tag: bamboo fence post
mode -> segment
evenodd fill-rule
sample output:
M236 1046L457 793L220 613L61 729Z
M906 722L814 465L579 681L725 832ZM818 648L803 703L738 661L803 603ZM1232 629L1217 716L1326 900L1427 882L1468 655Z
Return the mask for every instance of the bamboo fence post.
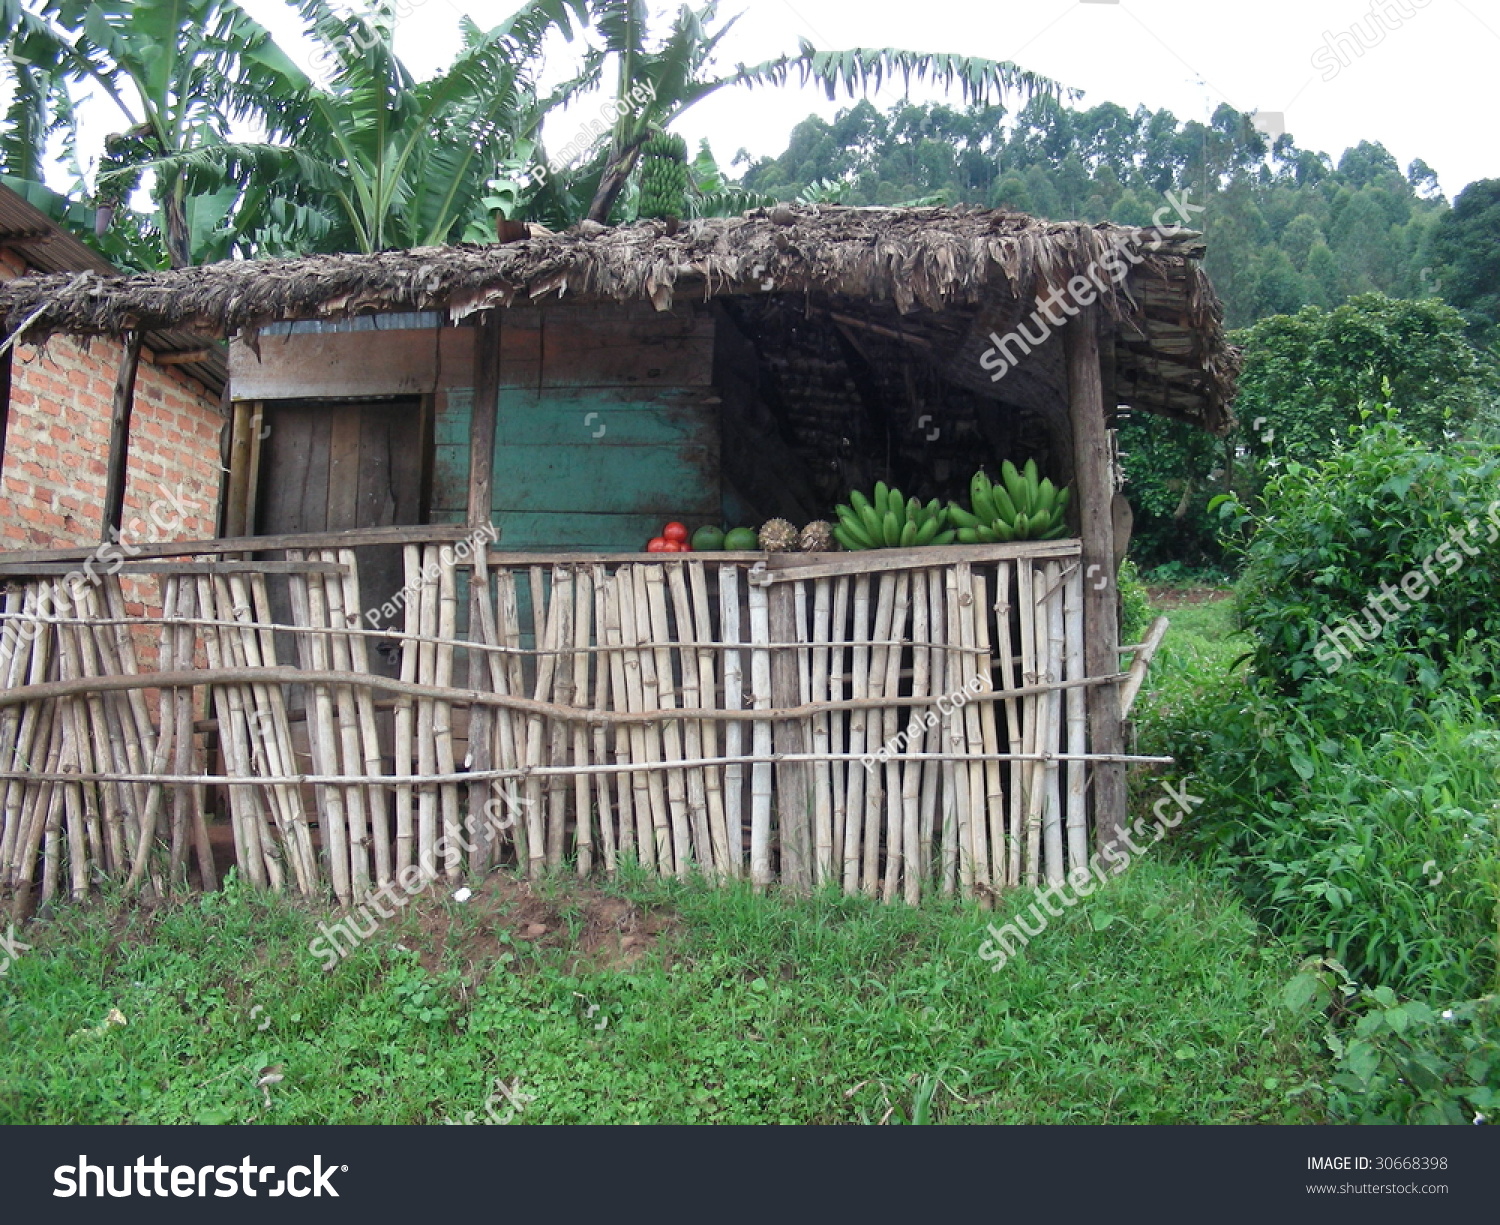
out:
M705 777L710 849L716 874L726 878L735 875L727 833L721 767L707 767L703 772ZM690 581L694 634L700 642L713 642L712 614L707 581L707 563L695 560L687 567ZM698 672L698 691L703 708L714 708L719 702L715 670L715 652L710 650L694 651ZM704 756L711 759L718 756L717 724L711 720L702 720L699 725L700 746Z
M883 887L878 875L878 830L880 825L879 808L874 810L871 837L866 849L866 890L873 896L880 893L894 899L902 856L902 840L904 829L904 795L902 754L894 749L907 712L903 707L888 707L883 717L886 743L892 746L891 760L885 764L885 849L886 871ZM882 692L888 697L898 697L904 652L900 643L904 640L910 608L911 571L901 570L894 575L895 583L890 630L886 635L893 645L886 648L886 671ZM910 763L914 769L919 763Z
M471 607L470 637L490 646L499 645L492 579L488 564L486 541L476 540L470 586ZM508 754L502 721L509 712L484 709L484 719L477 718L479 710L470 711L470 753L475 771L490 768L498 755L502 769L514 768L513 752ZM503 657L495 651L485 651L478 657L470 653L470 685L483 685L486 681L493 692L508 693L509 689ZM493 866L498 854L497 822L487 819L474 830L470 866L471 873L482 875ZM488 814L494 793L504 791L499 779L487 783L474 783L469 788L469 819L474 823L481 814ZM507 804L507 815L513 815L515 809ZM502 584L509 573L502 570ZM474 666L481 660L483 668Z
M707 784L702 767L692 766L684 771L690 826L693 839L693 859L705 876L709 874L717 864L710 832ZM688 592L688 569L701 570L702 562L684 561L667 567L667 580L680 644L695 641L693 610ZM695 646L679 645L681 673L682 703L684 708L703 709L705 705L700 684L699 653ZM704 759L703 720L682 720L683 753L688 762L698 762ZM714 699L710 692L708 703Z
M530 576L533 637L536 647L542 652L536 656L536 672L533 692L536 700L546 700L551 691L557 657L554 653L561 611L556 592L552 593L550 609L547 603L546 588L541 567L532 567ZM539 776L528 773L526 785L527 837L527 875L532 878L539 876L546 860L547 846L542 799L542 784ZM529 770L542 764L546 729L542 715L529 717L522 768Z
M123 878L125 862L126 827L125 814L129 807L128 794L123 784L105 783L93 789L102 808L103 826L99 865L106 877ZM89 692L84 698L91 747L96 761L107 764L108 769L128 768L123 757L121 736L111 720L103 695ZM77 614L84 623L74 628L74 640L80 676L97 676L102 674L103 660L97 649L94 623L98 615L94 588L90 586L80 589L76 604Z
M673 661L670 648L671 637L665 603L665 565L650 565L637 568L637 574L644 583L644 598L637 601L638 620L644 608L647 617L642 626L643 641L655 644L650 656L642 654L648 701L654 682L657 696L652 708L663 710L676 709ZM686 876L691 868L690 822L684 770L679 767L666 770L666 785L669 799L675 870L678 876ZM668 718L660 723L664 760L674 762L683 761L682 732L680 721Z
M941 846L946 837L946 816L948 809L946 784L947 776L939 761L925 763L922 787L919 835L922 857L920 868L924 888L943 887L939 881L947 875ZM944 694L948 691L946 680L946 652L938 645L946 641L946 614L945 584L942 569L926 570L926 599L928 603L929 665L929 693ZM944 726L939 712L926 734L925 744L929 752L941 753L945 751ZM941 823L938 816L940 801L945 818Z
M500 642L512 652L500 657L507 693L518 696L525 693L524 659L520 653L521 635L517 589L518 575L516 570L505 568L500 573L497 601L498 631ZM525 786L519 779L506 779L503 788L510 820L511 841L517 847L518 863L525 862L527 828L524 818L528 810L524 794ZM523 728L510 710L501 709L499 718L501 759L510 768L519 768L525 748Z
M1066 879L1061 778L1061 763L1055 758L1045 763L1048 843L1049 847L1049 880L1058 884ZM1052 562L1048 564L1047 624L1048 628L1048 682L1060 683L1063 679L1066 644L1063 601L1063 581L1060 564ZM1062 751L1063 709L1064 691L1056 690L1048 694L1047 752L1055 754Z
M299 890L306 897L314 897L320 889L317 860L307 811L300 788L282 783L276 788L280 798L279 814L283 845L293 864ZM298 773L296 752L282 688L274 684L258 684L253 687L259 710L259 721L269 771L283 776ZM244 576L229 575L232 609L236 620L254 619L264 627L274 623L265 574L251 573L247 586ZM271 628L251 629L242 630L246 664L252 669L277 664L276 632Z
M988 905L994 897L988 883L991 876L991 856L987 823L985 763L976 759L984 750L981 711L981 704L970 700L976 692L974 682L980 675L979 632L977 622L987 617L982 577L976 597L974 575L970 563L962 562L953 568L961 617L961 644L964 649L961 679L964 692L963 718L966 753L970 755L968 766L969 806L975 862L975 890L983 904ZM984 670L988 671L989 650L983 650Z
M217 889L217 881L205 817L205 791L201 784L193 783L187 789L189 829L196 852L202 886L206 890ZM192 687L187 687L178 691L178 718L181 725L178 745L183 773L198 773L193 767L195 702ZM190 626L182 624L179 631L177 665L180 671L196 667L196 635ZM192 585L185 581L179 586L179 622L185 622L193 616L193 600Z
M227 788L229 799L230 821L235 849L236 862L254 887L265 889L268 884L267 865L259 844L258 832L247 810L254 801L255 788L231 786ZM231 685L212 686L213 706L218 719L220 734L219 742L228 774L249 777L252 773L240 723L243 711L236 687ZM223 644L217 631L205 630L203 637L205 653L209 667L216 670L226 666ZM196 580L200 608L214 616L214 601L211 577L201 574ZM182 585L189 586L186 576Z
M42 903L49 901L56 895L59 869L59 832L66 784L48 784L43 793L46 802L39 804L34 820L33 840L29 846L22 879L23 892L17 898L18 904L28 898L38 849L42 847L43 861ZM53 712L47 769L53 772L66 762L67 741L60 709Z
M899 856L893 851L888 852L886 900L892 900L899 882L905 901L913 905L920 903L923 856L921 852L919 810L925 762L913 761L907 763L902 775L900 838L894 844L899 846ZM929 611L926 570L912 572L912 676L911 697L926 698L930 695ZM910 708L911 721L907 725L909 748L924 753L927 733L926 712L918 705ZM914 736L911 729L919 727Z
M240 764L230 773L238 773L248 781L256 779L258 758L265 765L268 757L257 741L264 731L256 688L250 684L228 684L214 687L216 695L222 690L230 718L220 718L220 733L227 731L232 744L224 756L228 764L231 752ZM279 892L285 885L285 870L267 809L276 813L281 795L277 789L250 785L238 789L241 793L240 808L247 826L247 838L260 858L268 887ZM205 649L217 640L219 656L232 668L246 669L255 653L246 643L250 635L244 630L232 631L226 624L204 633ZM198 581L200 610L211 611L216 618L231 623L238 619L226 576L199 575ZM237 817L231 786L231 822ZM209 665L214 667L212 650L208 652Z
M384 760L380 745L379 728L371 692L367 687L354 687L355 714L364 773L371 779L367 792L366 808L373 844L375 877L377 888L394 880L390 840L388 791L382 783ZM342 582L344 619L346 627L359 628L365 616L356 556L353 549L337 550L336 560L344 569L342 576L330 576L331 582ZM361 634L345 635L352 672L370 673L366 638Z
M438 577L433 566L436 550L427 546L422 552L419 581L418 626L422 638L417 655L417 672L419 683L432 683L437 672ZM416 792L417 808L417 864L425 876L436 877L442 873L436 859L439 813L439 795L433 784L423 783ZM437 753L436 733L437 704L433 698L418 698L416 740L419 773L426 775L436 773Z
M768 759L773 750L772 727L769 720L761 719L754 722L752 752L757 759L752 768L751 857L751 879L756 891L762 891L772 883L770 852L770 833L772 802L772 766ZM752 706L756 711L769 710L772 706L769 618L769 603L766 585L752 575L748 579L749 628L751 651Z
M335 784L323 784L318 787L322 841L331 884L339 902L347 906L354 902L342 787ZM314 682L309 687L311 700L307 708L309 746L315 768L322 774L335 775L340 773L331 697L327 683ZM288 577L294 623L313 629L325 623L323 596L316 576L293 574ZM320 634L297 634L298 650L304 666L323 671L328 666L326 641ZM302 560L300 551L287 551L291 560Z
M608 708L612 653L608 651L606 630L609 578L605 565L595 564L592 571L594 631L597 650L595 658L592 709L601 713ZM616 820L608 773L599 773L596 777L599 831L606 873L612 877L617 871L617 851ZM601 765L608 762L608 731L605 723L600 720L594 722L591 729L594 760Z
M68 851L69 887L73 900L82 900L87 894L89 853L84 806L89 788L69 782L62 785ZM90 737L83 721L80 700L70 696L59 702L63 743L62 761L65 771L70 760L78 773L87 772L91 764L86 758ZM73 649L71 627L57 624L59 674L61 679L77 679L79 675ZM55 871L52 862L52 847L49 841L48 872Z
M435 547L432 551L438 574L438 636L441 641L436 649L434 678L437 687L451 687L453 677L457 614L456 575L451 550L444 561L444 549ZM462 877L462 859L452 850L459 845L461 831L458 784L448 782L440 785L442 827L448 850L444 857L444 873L451 883ZM433 727L438 769L442 774L452 774L457 769L452 726L452 705L443 699L435 703Z
M609 662L615 709L627 711L638 708L639 694L638 666L623 645L634 636L634 617L629 566L620 566L611 580L606 601L606 637L611 650ZM656 866L655 843L651 830L644 770L621 774L618 790L620 801L619 854L628 856L633 850L641 867L654 871ZM634 764L645 761L644 730L634 726L618 725L615 730L616 761Z
M881 813L889 790L890 772L888 766L878 763L872 768L865 795L865 808L862 817L862 854L861 889L867 896L874 897L880 892L877 871L881 839ZM888 697L890 647L886 644L892 639L896 596L896 574L887 571L880 574L874 627L871 638L878 644L872 647L870 658L870 698L877 699ZM867 750L874 754L889 744L896 731L895 712L883 706L868 715L867 726L870 730Z
M135 834L138 815L134 802L135 794L129 784L119 782L100 785L99 794L104 809L106 862L104 869L109 878L124 881L129 869L128 848ZM129 760L125 750L125 728L119 695L91 694L87 698L96 754L115 771L130 771ZM109 644L98 623L103 615L101 600L96 588L92 586L81 591L78 603L79 614L88 624L79 627L78 640L84 675L107 676L118 670L110 655ZM6 670L0 664L0 675Z
M845 668L845 642L849 614L850 578L846 574L833 580L832 610L830 627L831 649L828 659L829 700L837 701L844 699L848 677ZM826 880L836 882L842 881L842 855L847 819L847 763L835 759L828 762L826 774L831 805L830 856ZM828 718L828 753L835 758L845 750L846 720L843 712L833 712Z
M826 760L813 765L813 833L815 882L820 887L834 877L833 809L830 765ZM830 628L832 595L832 580L824 578L813 581L813 615L811 631L811 670L809 699L822 702L829 697ZM815 754L825 756L830 752L831 716L825 713L812 719L811 748Z
M1035 572L1031 560L1023 559L1017 561L1018 589L1018 604L1020 611L1020 666L1023 686L1034 686L1037 682ZM1025 827L1024 882L1030 888L1039 884L1041 841L1041 793L1034 761L1029 760L1018 764L1017 772L1023 781L1023 806ZM1036 754L1040 737L1038 700L1036 694L1022 698L1022 750L1028 754Z
M953 774L959 890L965 899L974 898L980 851L976 835L975 799L967 732L967 713L965 708L956 706L947 719L949 750L957 755ZM950 659L949 676L950 694L960 691L967 681L971 660L964 651L964 646L972 644L972 627L967 614L973 597L966 578L960 583L960 565L947 567L945 575L945 588L948 611Z
M726 647L723 668L724 710L735 711L742 709L743 687L742 654L736 647L741 640L741 617L739 595L739 571L736 563L724 563L718 568L721 621L720 635ZM743 765L735 762L724 767L725 811L725 833L731 876L739 876L744 868ZM743 729L739 721L730 721L725 727L725 757L738 758L743 750Z
M801 761L778 761L775 767L775 803L780 854L779 879L784 890L803 897L811 893L813 881L813 837L809 807L809 765ZM788 643L805 636L798 623L795 588L802 584L784 582L773 585L767 593L768 642ZM799 701L798 657L806 653L799 649L778 648L769 652L770 707L781 709L795 708ZM777 719L771 726L775 754L803 755L808 749L804 724L800 719Z
M573 703L573 687L571 661L564 658L561 652L572 644L575 601L574 572L571 567L555 566L552 573L552 608L558 615L557 626L551 648L555 652L550 701L566 706ZM550 776L547 785L548 826L547 837L547 862L550 867L561 867L565 854L568 795L565 780L559 776ZM561 721L549 719L547 723L547 765L553 766L564 762L568 749L568 730Z
M403 548L404 586L402 590L403 628L406 635L400 642L400 680L413 684L419 671L420 647L408 636L420 632L420 608L422 593L420 548L414 544ZM412 775L416 711L412 697L404 696L397 699L393 721L394 772L399 779ZM414 863L413 789L410 783L398 783L395 790L396 835L394 869L398 875Z
M649 564L632 567L629 606L635 619L627 641L640 648L632 652L639 680L640 710L647 711L661 709L660 690L653 653L650 649L652 638L647 572L658 568ZM665 875L680 871L680 848L673 845L674 824L681 819L685 829L685 812L680 814L675 807L669 810L666 786L660 770L647 771L645 781L649 798L647 816L651 823L657 868L660 874ZM642 728L647 761L665 762L661 725L654 720Z
M1085 689L1069 688L1066 696L1068 752L1075 757L1067 762L1067 805L1066 828L1070 866L1074 868L1087 867L1089 862L1086 784L1087 763L1076 758L1087 751L1087 712ZM1084 659L1083 571L1081 565L1075 562L1065 588L1066 677L1070 681L1080 680L1085 676Z
M575 600L573 623L573 703L580 708L589 706L590 647L593 635L593 590L591 573L578 566L574 574ZM581 877L587 877L592 869L594 849L594 833L592 819L591 781L586 774L575 778L574 802L576 831L577 874ZM578 764L590 764L589 728L579 720L572 727L573 761ZM605 812L601 810L600 821L605 820Z
M848 779L845 836L843 848L843 887L846 894L853 895L860 890L859 872L864 828L866 782L873 791L875 785L873 768L861 760L858 771L851 765L847 772ZM870 697L871 667L869 641L871 575L860 572L855 578L853 599L852 650L851 680L854 701ZM849 719L849 755L870 759L876 746L866 744L871 716L865 709L852 710Z
M1016 687L1015 658L1012 647L1011 616L1013 609L1011 594L1019 582L1020 560L1014 563L1002 561L999 567L996 612L1001 688L1007 690ZM1009 887L1019 886L1022 876L1022 858L1024 846L1023 774L1022 763L1013 759L1005 769L1008 815L1008 852L1004 882ZM1006 697L1004 704L1008 746L1013 755L1023 751L1019 700Z
M1006 883L1005 795L1002 780L1001 762L987 759L984 763L984 794L989 823L989 884L993 896L1003 891ZM983 573L974 573L972 578L976 654L975 664L985 692L994 689L990 627L990 615L994 607L989 600L987 580ZM986 757L999 753L998 714L995 702L976 703L981 737L981 748ZM997 574L997 582L1003 577Z

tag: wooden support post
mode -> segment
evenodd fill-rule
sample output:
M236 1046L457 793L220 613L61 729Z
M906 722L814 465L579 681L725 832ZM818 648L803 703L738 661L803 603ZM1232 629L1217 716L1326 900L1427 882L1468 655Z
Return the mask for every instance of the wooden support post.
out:
M228 455L222 534L227 537L247 536L253 529L248 499L252 441L252 421L258 418L257 405L249 401L236 401L233 405L230 428L231 432Z
M808 895L812 891L813 869L809 774L810 764L800 761L781 761L776 765L776 800L780 853L780 878L783 889L797 895ZM771 705L782 710L801 704L797 651L781 649L771 652ZM798 640L794 583L773 584L769 592L769 632L771 642L789 643ZM773 729L774 751L779 754L805 754L811 748L802 719L778 720Z
M109 456L101 538L108 542L113 532L117 534L122 522L128 464L130 424L133 408L134 392L142 342L141 331L126 332L124 352L114 388Z
M487 311L479 328L474 351L474 388L470 428L470 474L468 496L467 523L473 529L491 522L493 501L493 461L497 424L501 352L501 317L498 311Z
M1076 496L1081 522L1085 649L1085 669L1089 676L1113 676L1119 671L1119 640L1114 533L1111 509L1114 490L1100 360L1097 308L1085 308L1064 330L1068 378L1069 412L1073 435ZM1096 845L1100 847L1119 839L1127 816L1124 762L1095 760L1092 765ZM1120 699L1117 683L1089 687L1087 699L1091 754L1121 755L1124 741Z
M0 358L0 473L3 473L6 437L11 410L11 401L13 362L13 350L8 347Z

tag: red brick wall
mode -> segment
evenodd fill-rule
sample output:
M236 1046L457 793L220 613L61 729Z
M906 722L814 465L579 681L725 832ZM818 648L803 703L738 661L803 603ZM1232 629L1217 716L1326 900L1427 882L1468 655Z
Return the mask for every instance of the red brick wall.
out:
M114 383L123 347L119 341L56 336L40 348L18 345L12 373L11 408L0 477L0 549L28 549L93 544L100 540ZM126 542L207 538L215 534L220 474L220 432L223 422L216 399L195 381L174 370L151 365L143 356L136 383L122 529Z

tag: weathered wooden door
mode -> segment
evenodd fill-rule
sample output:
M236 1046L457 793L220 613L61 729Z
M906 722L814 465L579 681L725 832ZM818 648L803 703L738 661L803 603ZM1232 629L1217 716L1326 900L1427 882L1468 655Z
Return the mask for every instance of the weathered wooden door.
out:
M256 535L276 535L426 523L426 492L429 448L423 400L401 399L375 402L340 403L283 401L266 403L263 413ZM379 608L404 585L401 546L363 546L356 550L365 609Z

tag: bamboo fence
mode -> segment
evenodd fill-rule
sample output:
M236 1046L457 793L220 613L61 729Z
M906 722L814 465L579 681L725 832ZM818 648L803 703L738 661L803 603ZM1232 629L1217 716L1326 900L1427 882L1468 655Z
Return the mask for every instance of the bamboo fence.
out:
M989 902L1008 888L1055 880L1086 863L1090 845L1086 690L1128 677L1084 675L1082 582L1076 544L780 558L714 554L666 559L477 555L462 564L438 544L406 544L402 629L369 629L352 549L288 549L277 566L204 560L161 566L159 609L128 617L118 574L81 587L66 615L43 614L48 579L14 580L4 593L0 645L0 883L17 910L109 880L146 895L217 883L214 829L228 829L226 858L254 885L353 903L414 872L450 882L509 862L533 876L550 869L614 873L628 859L664 876L696 873L799 888L822 886L913 904L936 892ZM1132 698L1160 633L1155 631L1124 685ZM156 670L143 666L135 648L143 632L155 635ZM274 622L271 583L278 583L291 620Z

